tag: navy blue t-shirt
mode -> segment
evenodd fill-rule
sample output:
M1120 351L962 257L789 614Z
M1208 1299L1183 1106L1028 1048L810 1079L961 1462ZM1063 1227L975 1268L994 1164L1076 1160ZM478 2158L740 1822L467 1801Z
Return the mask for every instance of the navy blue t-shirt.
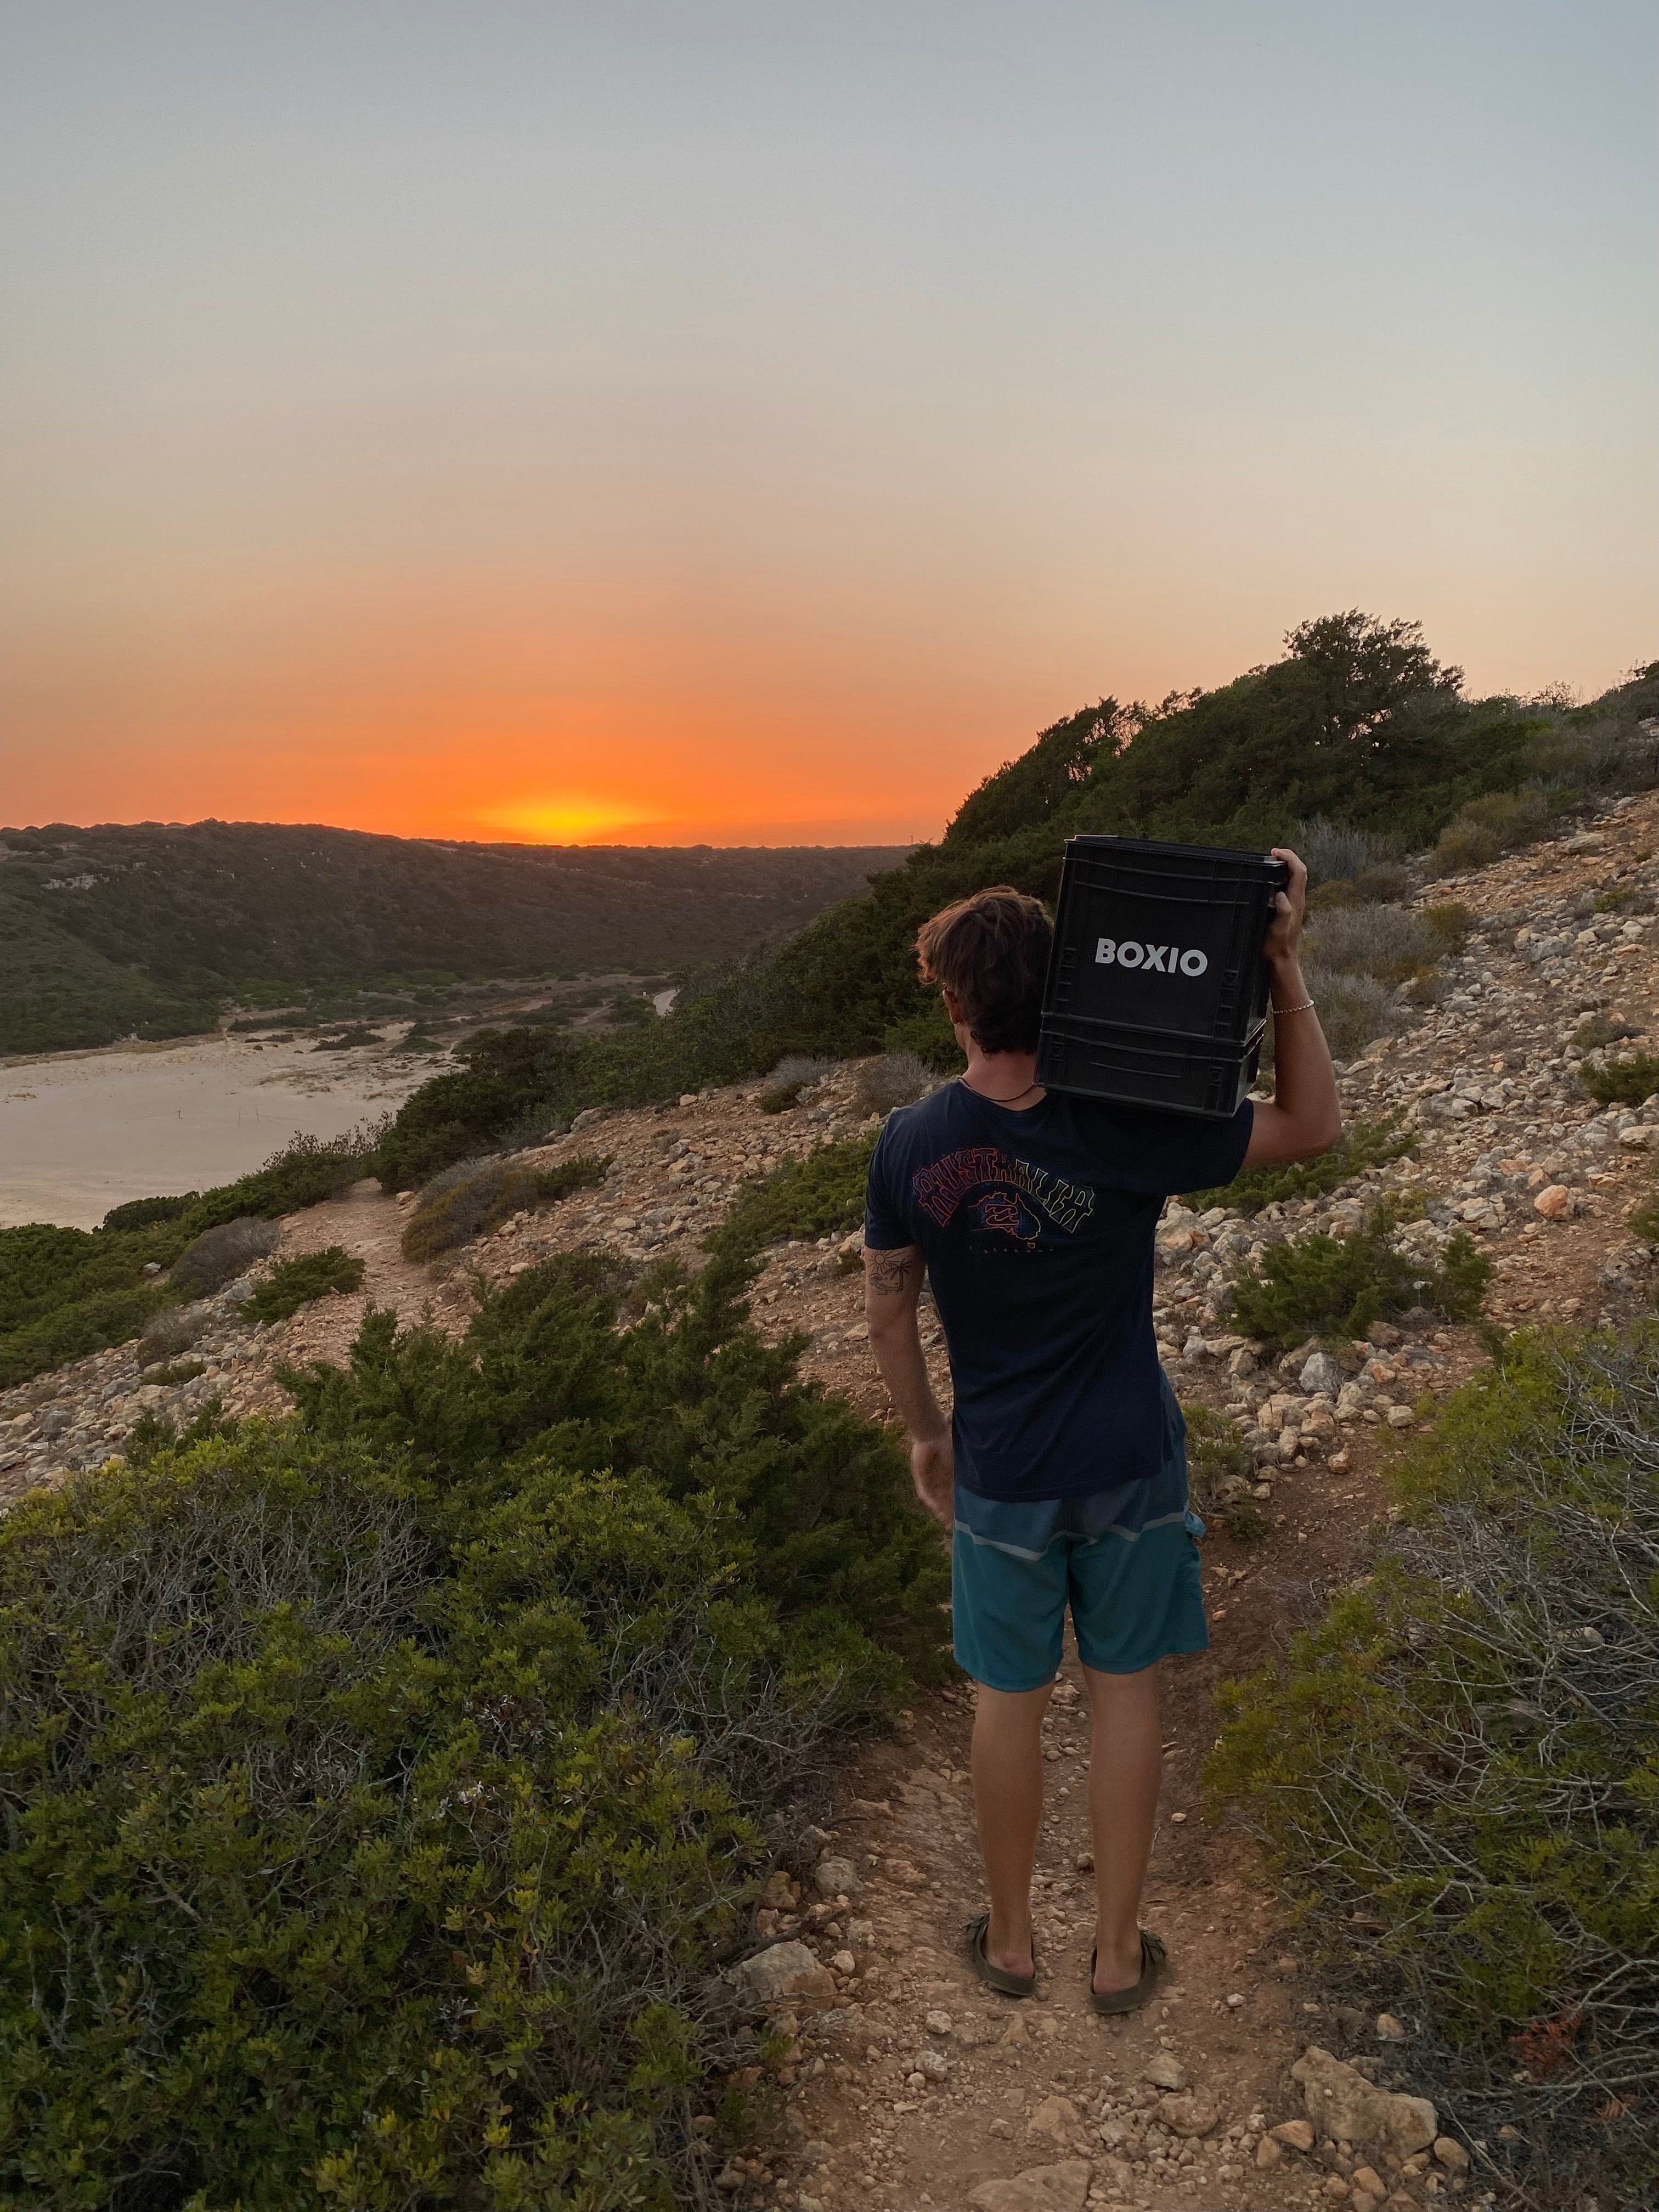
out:
M1154 1232L1165 1196L1229 1182L1242 1166L1254 1115L1248 1100L1229 1121L1202 1121L1050 1094L1025 1112L1002 1108L956 1081L888 1118L871 1160L865 1241L871 1249L921 1248L946 1337L954 1389L954 1449L957 1481L986 1498L1036 1499L1073 1496L1157 1473L1164 1451L1164 1420L1152 1312Z

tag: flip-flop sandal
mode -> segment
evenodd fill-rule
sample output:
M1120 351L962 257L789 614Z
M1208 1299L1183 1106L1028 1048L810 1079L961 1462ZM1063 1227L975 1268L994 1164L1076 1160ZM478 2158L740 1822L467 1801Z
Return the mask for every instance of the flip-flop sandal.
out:
M964 1932L967 1948L973 1968L979 1978L997 1992L1018 2000L1033 1996L1036 1985L1036 1972L1025 1977L996 1967L988 1959L985 1948L989 1920L988 1911L967 1923Z
M1167 1956L1165 1945L1159 1937L1142 1929L1139 1932L1142 1972L1137 1983L1109 1992L1097 1992L1092 1984L1098 1951L1091 1948L1090 1985L1091 2003L1095 2013L1105 2016L1123 2015L1140 2009L1149 2001L1164 1972Z

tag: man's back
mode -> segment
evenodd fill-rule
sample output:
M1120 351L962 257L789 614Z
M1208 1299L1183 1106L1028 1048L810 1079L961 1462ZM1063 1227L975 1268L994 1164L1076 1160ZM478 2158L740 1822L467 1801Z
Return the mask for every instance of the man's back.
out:
M888 1119L872 1163L865 1241L872 1251L915 1246L924 1257L951 1356L956 1478L968 1489L993 1498L1073 1497L1155 1474L1165 1455L1164 1419L1151 1314L1153 1231L1164 1196L1231 1181L1250 1137L1249 1104L1225 1123L1158 1115L1049 1095L1024 1112L1007 1108L955 1081Z

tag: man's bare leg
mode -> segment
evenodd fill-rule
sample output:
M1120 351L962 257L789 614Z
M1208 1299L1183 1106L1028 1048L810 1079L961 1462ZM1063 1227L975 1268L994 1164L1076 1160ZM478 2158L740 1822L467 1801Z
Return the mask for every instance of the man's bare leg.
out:
M1090 1814L1095 1859L1097 1909L1094 1988L1103 1993L1134 1985L1142 1975L1138 1913L1152 1843L1161 1774L1161 1738L1157 1665L1133 1674L1115 1674L1084 1668L1093 1714L1090 1783Z
M1042 1796L1042 1724L1053 1688L1052 1683L1029 1692L1011 1693L978 1686L971 1757L974 1799L991 1911L985 1946L988 1963L1005 1971L1026 1976L1033 1972L1030 1889Z

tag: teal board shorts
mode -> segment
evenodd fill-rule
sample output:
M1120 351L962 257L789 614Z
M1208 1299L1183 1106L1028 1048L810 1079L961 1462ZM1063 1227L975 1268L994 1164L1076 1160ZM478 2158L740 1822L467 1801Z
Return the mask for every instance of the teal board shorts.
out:
M1051 1682L1061 1661L1066 1613L1071 1613L1084 1666L1112 1674L1139 1672L1167 1655L1198 1653L1208 1647L1197 1543L1205 1526L1188 1504L1184 1422L1167 1379L1162 1379L1165 1444L1158 1475L1062 1499L994 1500L956 1486L952 1552L952 1601L955 1657L965 1672L987 1687L1018 1694Z

